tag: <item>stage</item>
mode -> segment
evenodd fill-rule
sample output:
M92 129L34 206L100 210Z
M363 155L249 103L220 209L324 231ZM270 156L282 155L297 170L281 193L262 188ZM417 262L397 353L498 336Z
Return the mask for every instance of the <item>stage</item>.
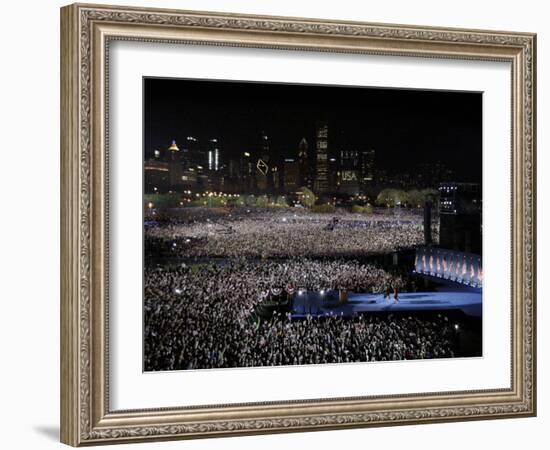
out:
M437 311L459 310L468 316L482 317L482 295L481 290L459 288L454 291L449 290L447 285L447 289L436 291L426 292L400 293L398 303L394 303L393 295L385 300L382 293L373 294L349 292L348 303L338 304L338 291L329 291L324 293L308 291L296 295L293 300L292 309L292 317L303 317L307 315L320 316L340 315L349 316L358 313L378 312Z

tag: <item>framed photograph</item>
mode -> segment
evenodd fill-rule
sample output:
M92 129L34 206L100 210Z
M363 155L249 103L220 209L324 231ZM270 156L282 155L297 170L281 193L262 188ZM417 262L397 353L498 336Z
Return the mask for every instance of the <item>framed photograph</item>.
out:
M530 33L457 29L75 4L61 9L61 233L61 441L69 445L85 445L532 416L536 414L535 257L535 134L536 36Z

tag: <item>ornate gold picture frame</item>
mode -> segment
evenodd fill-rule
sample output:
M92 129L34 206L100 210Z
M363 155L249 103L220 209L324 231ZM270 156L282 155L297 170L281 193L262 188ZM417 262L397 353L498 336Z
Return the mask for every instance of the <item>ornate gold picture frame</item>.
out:
M534 416L536 412L536 214L535 131L536 35L528 33L439 28L279 17L264 17L233 14L74 4L61 9L61 402L61 441L72 446L160 440L335 429L361 427ZM511 378L510 388L347 398L322 399L115 411L109 406L108 264L108 134L108 70L110 44L117 40L325 52L481 61L500 61L511 63L511 94L512 216Z

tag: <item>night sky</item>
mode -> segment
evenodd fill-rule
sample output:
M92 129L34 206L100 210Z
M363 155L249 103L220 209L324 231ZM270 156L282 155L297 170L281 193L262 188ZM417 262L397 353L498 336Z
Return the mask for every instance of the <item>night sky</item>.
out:
M174 138L182 147L187 136L197 137L201 145L211 138L218 138L223 160L234 158L243 151L256 152L262 131L269 136L272 149L285 157L297 157L298 143L304 137L308 140L310 151L315 148L315 121L327 119L329 130L329 152L342 149L376 149L376 167L392 172L404 170L419 163L440 161L454 170L456 181L481 182L482 140L482 93L307 85L144 78L144 144L146 158L150 156L154 149L166 149Z

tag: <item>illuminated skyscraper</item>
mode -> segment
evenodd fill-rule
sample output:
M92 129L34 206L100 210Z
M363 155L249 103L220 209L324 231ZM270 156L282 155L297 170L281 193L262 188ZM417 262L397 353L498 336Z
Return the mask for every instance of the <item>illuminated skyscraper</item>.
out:
M375 159L375 150L372 149L368 150L361 150L361 161L360 180L361 190L364 192L368 190L374 183Z
M197 164L201 164L201 162L198 162L199 152L199 144L197 138L191 136L187 136L182 147L180 148L181 152L180 159L184 168L187 169Z
M355 195L359 193L359 179L360 177L359 151L352 149L340 150L340 166L339 187L340 191L351 195Z
M375 154L375 150L371 149L369 150L363 150L361 153L361 178L364 183L368 182L372 182L374 179L374 168Z
M318 193L323 193L329 191L328 174L328 124L325 122L318 122L316 130L316 166L314 186L314 191Z
M242 152L240 156L240 189L244 192L249 193L255 189L255 182L256 180L254 175L255 169L252 157L250 152Z
M175 140L172 140L171 144L168 149L168 153L167 158L169 169L169 175L170 185L171 189L177 189L182 183L182 166L181 159L180 150L177 145Z
M299 178L299 187L303 186L307 187L311 189L312 185L311 169L308 154L308 144L306 139L303 137L299 144L298 149Z
M270 143L269 137L263 132L262 131L261 142L261 156L263 160L267 163L271 162L270 161L271 154Z
M259 157L256 163L256 184L258 189L263 192L269 190L273 190L274 185L273 180L273 174L271 169L272 163L271 164L270 143L269 137L262 131L260 146Z
M221 168L221 158L218 139L217 138L213 138L209 140L208 156L207 154L208 159L207 164L208 162L208 170L218 172Z

